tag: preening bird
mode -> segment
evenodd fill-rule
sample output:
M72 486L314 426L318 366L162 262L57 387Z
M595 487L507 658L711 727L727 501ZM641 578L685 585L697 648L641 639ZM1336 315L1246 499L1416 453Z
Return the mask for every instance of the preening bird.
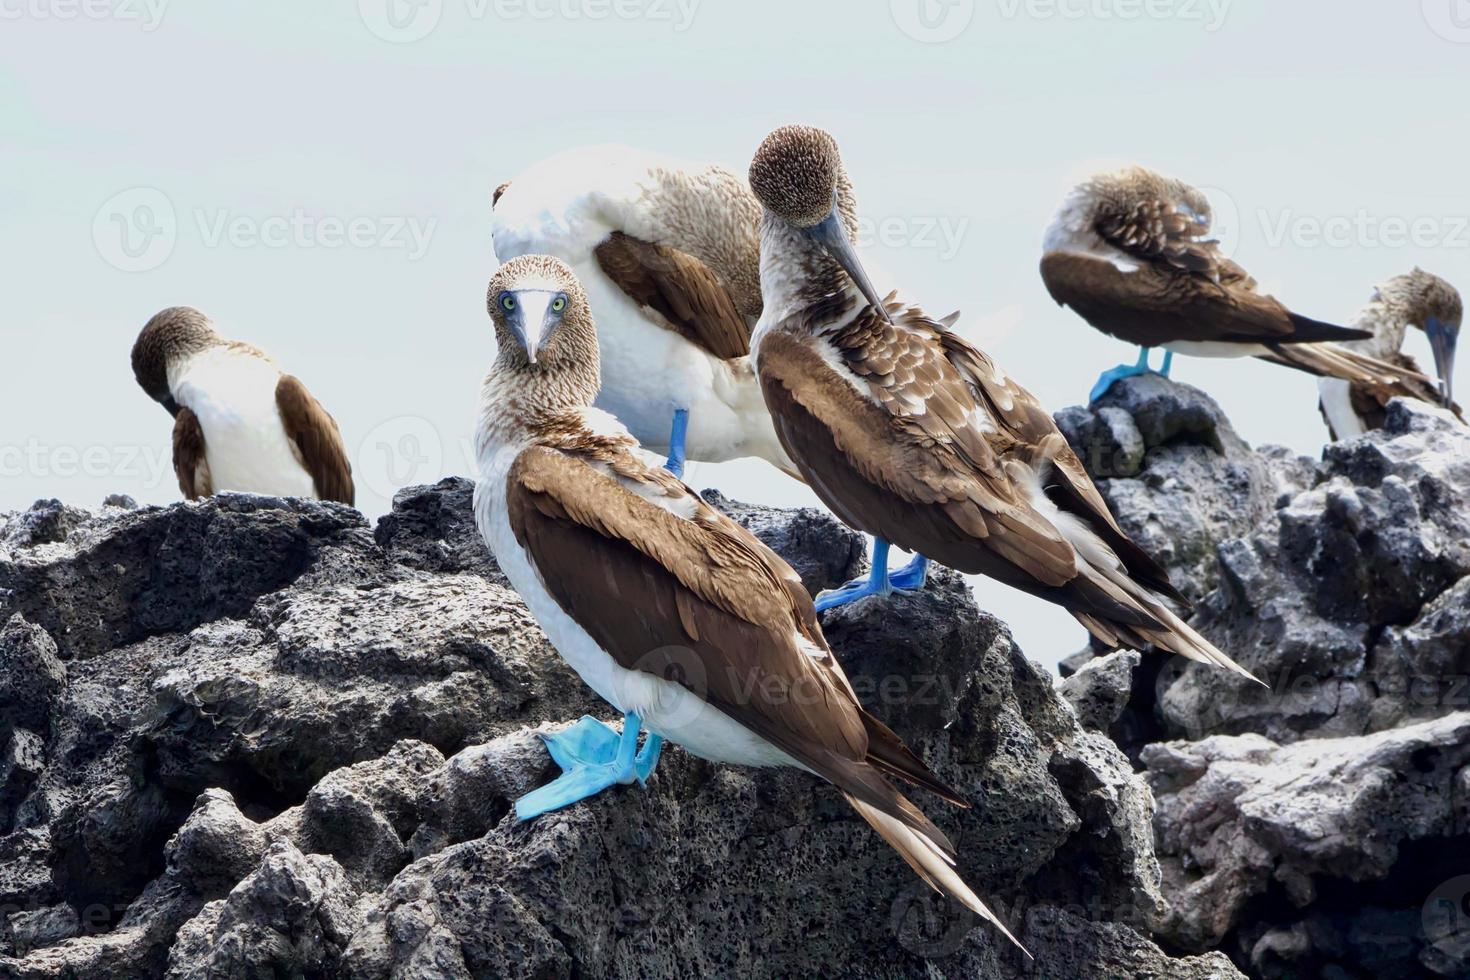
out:
M1364 383L1395 384L1405 379L1402 369L1329 342L1367 339L1368 331L1325 323L1294 313L1273 297L1258 292L1255 280L1239 265L1226 257L1210 234L1212 214L1207 196L1192 186L1137 166L1094 176L1070 191L1046 232L1040 269L1045 286L1058 304L1069 306L1097 330L1141 346L1137 364L1121 365L1102 374L1090 395L1096 401L1120 378L1149 372L1149 350L1158 346L1167 350L1160 373L1168 377L1174 353L1206 357L1256 356L1318 375Z
M760 208L741 177L721 167L688 163L619 146L595 146L568 151L536 164L495 190L492 212L494 247L500 262L525 254L551 254L566 262L582 282L597 313L602 356L602 386L596 404L620 419L646 449L667 454L669 470L680 475L686 458L714 462L755 455L794 473L774 434L748 359L750 331L760 312L758 232Z
M181 492L188 500L227 491L316 498L353 504L354 488L349 461L336 422L296 377L285 373L267 354L254 346L222 337L203 313L190 307L170 307L150 318L132 348L131 361L137 383L174 416L173 461Z
M1319 378L1320 409L1334 440L1352 438L1383 426L1387 402L1394 397L1407 397L1447 406L1463 421L1463 416L1451 397L1455 349L1464 310L1459 292L1443 279L1417 268L1409 273L1393 277L1375 288L1373 297L1356 318L1355 325L1372 333L1368 339L1344 343L1343 347L1392 364L1405 372L1403 380L1395 384L1378 384ZM1440 385L1429 383L1412 357L1400 351L1409 326L1423 331L1428 336Z
M502 569L563 657L592 689L625 715L621 734L590 718L544 740L564 774L515 802L522 820L573 803L611 786L645 781L656 763L663 737L708 760L752 766L794 766L827 779L930 885L956 898L1014 939L954 871L954 846L885 776L897 776L963 806L963 798L940 782L894 733L862 708L823 636L812 603L795 572L754 536L715 510L671 473L644 463L637 442L615 418L593 406L599 383L598 334L584 289L568 265L550 256L522 256L506 261L489 282L488 303L500 350L482 388L476 437L479 474L473 506L478 527ZM650 735L639 749L640 727Z
M1104 644L1143 648L1146 644L1251 676L1181 620L1169 604L1185 602L1160 566L1122 532L1094 484L1045 409L987 355L894 293L880 299L850 243L858 224L853 188L833 137L818 128L788 125L770 134L753 157L749 182L765 208L761 234L763 310L753 341L755 364L779 437L814 491L844 521L877 537L873 573L818 604L828 606L922 582L925 556L967 573L981 573L1063 606ZM894 582L885 569L889 542L921 555L907 581Z

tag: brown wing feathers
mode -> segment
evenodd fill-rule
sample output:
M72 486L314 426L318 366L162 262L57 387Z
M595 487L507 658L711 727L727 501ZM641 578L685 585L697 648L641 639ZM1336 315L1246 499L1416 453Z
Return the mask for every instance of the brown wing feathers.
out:
M621 232L614 232L593 250L600 267L607 276L657 320L720 359L730 359L749 355L750 328L723 282L708 266L687 252L637 239Z
M355 496L350 466L336 422L316 400L299 380L292 376L283 374L276 388L277 407L284 427L293 444L299 461L311 476L319 498L353 505Z
M173 433L173 464L180 489L186 499L191 500L212 495L213 491L205 449L205 440L201 425L196 414L189 408L180 406L175 413L175 423Z
M560 605L624 668L644 671L685 684L710 703L843 790L952 850L941 832L882 778L879 769L928 788L959 804L964 799L937 779L888 729L861 709L815 626L815 614L804 591L787 587L796 575L750 536L712 511L693 521L680 518L628 491L567 453L544 448L527 450L517 461L508 480L510 524ZM819 659L797 645L799 632L826 658Z

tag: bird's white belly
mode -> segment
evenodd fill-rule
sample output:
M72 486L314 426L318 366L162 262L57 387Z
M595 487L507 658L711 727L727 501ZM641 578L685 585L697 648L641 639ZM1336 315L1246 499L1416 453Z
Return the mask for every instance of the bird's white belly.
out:
M178 401L196 414L204 435L206 459L214 492L230 491L313 498L318 495L311 476L298 461L283 426L274 395L280 373L269 364L255 357L221 354L197 358L182 375L176 387Z
M477 525L501 569L526 604L556 649L588 686L620 712L637 711L646 728L710 761L756 766L798 765L794 760L691 692L688 688L644 672L623 668L561 608L511 531L505 506L505 480L518 449L508 448L481 462L481 472L473 500Z
M1172 341L1161 345L1168 350L1193 357L1221 358L1230 358L1265 355L1270 353L1268 348L1261 344L1215 341Z
M1345 380L1330 378L1318 378L1319 395L1324 413L1334 436L1339 441L1354 438L1365 434L1366 428L1362 420L1353 408L1351 401L1351 384Z

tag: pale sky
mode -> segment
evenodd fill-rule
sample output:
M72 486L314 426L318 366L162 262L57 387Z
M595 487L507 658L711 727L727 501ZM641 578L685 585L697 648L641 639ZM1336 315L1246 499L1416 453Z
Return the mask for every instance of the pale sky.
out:
M494 261L487 227L491 189L535 160L576 144L621 142L744 169L760 138L783 122L817 123L837 136L858 192L876 265L937 315L961 308L960 326L1053 409L1083 401L1098 371L1134 356L1049 300L1036 272L1042 229L1069 184L1097 167L1138 161L1208 189L1235 255L1268 289L1313 318L1345 321L1376 282L1419 264L1457 283L1470 277L1464 94L1470 81L1470 2L1447 0L1344 4L1325 0L922 0L804 3L781 0L256 0L0 0L0 423L0 511L50 496L92 507L113 491L158 504L179 498L168 463L170 420L132 381L127 354L141 324L164 305L198 305L233 336L260 344L305 381L341 423L355 466L361 510L376 519L397 487L473 471L467 450L477 386L494 350L482 296ZM1174 376L1213 393L1251 443L1277 442L1316 456L1324 438L1311 379L1266 364L1177 359ZM1083 631L1057 609L985 583L979 601L1011 624L1029 656L1050 664L1083 645ZM808 492L760 463L692 466L690 482L767 504L811 503Z

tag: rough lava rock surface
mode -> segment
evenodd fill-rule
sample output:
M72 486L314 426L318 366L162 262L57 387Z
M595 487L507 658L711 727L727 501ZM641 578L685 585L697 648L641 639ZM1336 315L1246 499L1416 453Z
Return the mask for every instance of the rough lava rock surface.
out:
M1045 673L1022 657L1001 623L977 609L958 577L941 573L922 594L857 604L828 616L827 631L864 699L976 805L966 812L915 794L958 843L962 870L1037 956L1029 964L997 934L934 897L831 789L805 774L716 766L671 749L647 788L627 787L523 825L510 813L513 799L553 775L536 727L611 714L560 661L479 544L469 511L470 483L452 480L404 491L374 531L355 511L335 505L234 495L158 509L116 500L95 514L49 502L0 522L0 978L310 977L399 978L746 975L1137 977L1238 977L1224 955L1168 956L1148 936L1163 919L1149 789L1107 737L1084 729ZM862 541L827 516L746 507L711 497L788 556L814 588L858 573Z
M1084 653L1070 660L1069 695L1078 706L1129 702L1105 727L1147 771L1159 804L1155 825L1168 908L1160 933L1179 950L1223 948L1251 975L1361 977L1470 976L1470 728L1470 430L1441 410L1412 400L1391 402L1384 430L1328 446L1316 463L1272 447L1254 452L1236 437L1214 402L1197 390L1152 376L1125 380L1090 409L1068 408L1058 418L1085 461L1102 464L1100 484L1126 530L1153 546L1153 531L1184 543L1156 550L1181 588L1198 600L1193 625L1267 683L1263 688L1187 662L1148 656L1129 675ZM1128 472L1108 471L1117 431L1131 431L1117 410L1130 417L1148 450Z

